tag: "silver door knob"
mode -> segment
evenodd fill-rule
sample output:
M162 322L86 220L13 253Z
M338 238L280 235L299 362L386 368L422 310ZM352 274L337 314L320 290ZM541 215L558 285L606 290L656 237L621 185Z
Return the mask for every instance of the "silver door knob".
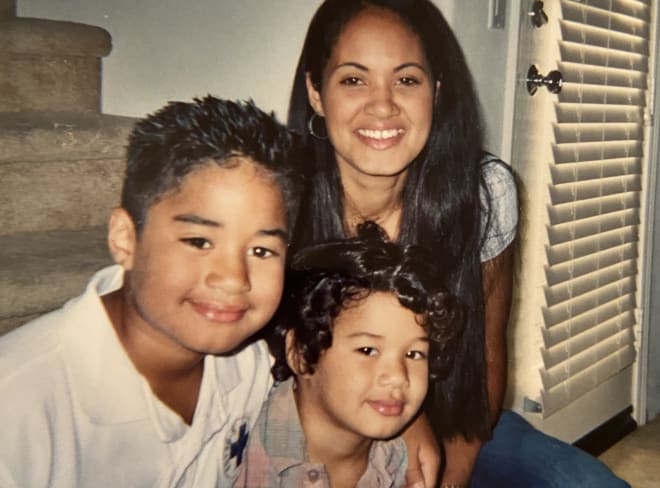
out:
M558 93L561 91L563 84L563 76L560 71L554 70L549 72L547 76L543 76L539 71L537 65L531 65L528 71L526 81L527 90L530 95L534 95L540 86L544 86L552 93Z

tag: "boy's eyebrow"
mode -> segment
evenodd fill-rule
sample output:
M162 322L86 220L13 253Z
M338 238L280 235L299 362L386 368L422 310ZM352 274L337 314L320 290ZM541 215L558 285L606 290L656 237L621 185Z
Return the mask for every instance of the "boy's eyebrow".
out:
M222 227L221 223L192 214L183 214L181 215L176 215L174 218L175 221L200 225L214 227Z
M223 228L224 224L193 214L181 214L174 217L175 221L217 228ZM275 228L273 229L262 229L257 232L258 235L278 237L286 243L289 237L288 232L281 228Z
M273 229L263 229L258 231L258 234L268 236L278 237L286 243L287 243L289 239L289 235L284 229L278 228Z

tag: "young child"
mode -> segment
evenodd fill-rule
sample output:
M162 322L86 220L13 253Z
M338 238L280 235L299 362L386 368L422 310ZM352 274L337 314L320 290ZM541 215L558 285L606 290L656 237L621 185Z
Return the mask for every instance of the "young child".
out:
M189 103L172 103L137 124L129 139L126 172L120 208L114 211L109 221L108 242L115 265L97 272L81 297L1 338L0 346L0 487L70 487L83 486L198 487L231 486L248 437L270 387L270 357L265 342L246 343L274 314L282 293L288 234L296 209L299 183L291 170L292 139L284 127L250 103L234 103L209 97Z
M406 448L399 434L418 412L425 398L428 383L448 373L462 328L463 308L446 290L442 283L442 271L436 257L416 246L405 247L386 241L382 231L374 222L361 225L357 238L313 246L302 251L293 258L282 303L269 338L275 361L272 374L280 383L274 387L251 435L241 471L233 487L290 487L294 486L339 487L398 487L404 485L407 462Z

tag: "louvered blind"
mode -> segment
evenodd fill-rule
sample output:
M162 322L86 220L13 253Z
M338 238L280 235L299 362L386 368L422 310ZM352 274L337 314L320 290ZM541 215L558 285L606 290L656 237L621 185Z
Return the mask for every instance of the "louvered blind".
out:
M558 68L564 75L563 88L557 99L551 177L548 236L543 339L542 398L544 416L549 416L633 363L635 357L633 328L636 323L635 301L644 143L644 118L648 77L651 0L560 0L561 10L559 51L560 59Z

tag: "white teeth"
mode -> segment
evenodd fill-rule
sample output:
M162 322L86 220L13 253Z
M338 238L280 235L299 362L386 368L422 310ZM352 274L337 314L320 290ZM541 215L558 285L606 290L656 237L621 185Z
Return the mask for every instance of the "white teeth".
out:
M377 130L358 129L358 133L363 136L375 139L387 139L392 138L404 132L403 129L378 130Z

